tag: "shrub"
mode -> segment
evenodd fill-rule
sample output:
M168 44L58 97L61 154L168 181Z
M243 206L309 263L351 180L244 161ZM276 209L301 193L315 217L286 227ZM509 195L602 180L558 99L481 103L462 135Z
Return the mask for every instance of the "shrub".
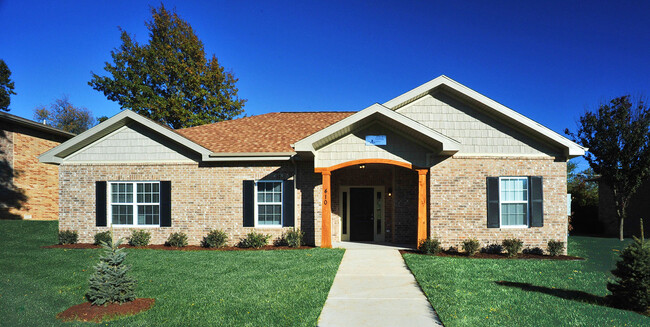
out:
M213 229L207 235L203 237L201 244L203 247L210 248L219 248L225 246L228 240L228 236L225 232L221 230Z
M519 239L514 238L512 239L507 239L503 240L502 245L505 250L506 250L508 257L513 257L517 255L523 246L523 242Z
M490 244L480 249L482 253L493 254L501 254L503 250L503 246L499 244Z
M78 241L78 233L77 231L69 230L62 230L64 231L59 231L58 236L59 240L59 244L65 245L66 244L76 244Z
M181 232L171 233L165 244L167 246L178 247L182 247L187 246L188 242L187 241L187 235Z
M467 240L463 241L462 246L463 250L468 254L466 255L472 256L478 252L480 248L480 244L478 240L476 239L465 239Z
M97 245L101 245L101 241L109 245L112 243L112 235L111 231L106 231L104 232L99 232L94 235L94 244Z
M293 229L295 230L290 230L283 233L279 238L274 241L274 246L287 246L295 248L299 248L303 244L304 232L299 229Z
M151 233L144 230L132 230L131 234L129 238L129 244L133 246L146 246L150 243Z
M419 244L418 249L421 253L428 254L436 254L440 253L442 249L441 250L440 242L436 239L435 238L428 238L424 240Z
M95 267L95 271L89 280L89 290L86 294L86 299L94 305L104 305L112 303L123 303L135 300L135 293L136 281L127 274L131 267L123 264L126 254L123 250L118 248L122 241L121 239L110 245L104 243L102 246L106 251L104 255L100 257L100 262Z
M551 240L547 243L547 249L548 251L551 256L557 256L563 253L565 247L564 242L561 241Z
M540 255L544 255L544 250L538 247L533 247L535 248L527 248L522 251L522 253L527 254Z
M272 236L254 232L251 232L244 238L240 240L239 247L246 248L260 248L266 245L271 237Z
M607 288L612 294L608 296L610 302L623 308L640 312L647 312L650 308L650 245L643 239L643 229L641 229L641 239L634 237L634 241L623 250L620 254L620 260L616 264L616 268L611 272L616 278L616 283L608 283Z

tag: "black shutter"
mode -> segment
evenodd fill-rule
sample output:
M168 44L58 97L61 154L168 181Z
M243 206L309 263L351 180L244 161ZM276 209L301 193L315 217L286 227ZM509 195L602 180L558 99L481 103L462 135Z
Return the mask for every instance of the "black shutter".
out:
M254 190L254 180L244 180L243 183L243 227L254 227L254 195L255 197Z
M283 227L295 227L294 219L295 221L294 196L294 180L285 180L283 183L283 193L282 195L283 199L282 203L283 213Z
M96 226L101 227L107 226L107 202L106 204L107 198L106 194L107 188L107 181L96 181Z
M171 218L171 181L160 181L160 227L171 227L172 223Z
M499 217L500 213L499 196L499 177L487 177L487 186L486 190L487 200L487 228L499 228L500 226Z
M531 176L529 178L530 196L529 200L530 212L530 227L543 227L543 181L541 176Z

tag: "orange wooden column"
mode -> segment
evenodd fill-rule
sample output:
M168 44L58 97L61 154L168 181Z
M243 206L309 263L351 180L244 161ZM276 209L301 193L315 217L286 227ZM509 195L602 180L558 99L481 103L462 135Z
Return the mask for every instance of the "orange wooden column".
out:
M331 235L331 185L330 181L331 177L331 171L322 171L322 231L321 248L332 248Z
M428 171L427 169L418 169L418 211L417 234L417 246L419 246L421 242L427 238L427 198L426 194L427 188L427 184L426 179Z

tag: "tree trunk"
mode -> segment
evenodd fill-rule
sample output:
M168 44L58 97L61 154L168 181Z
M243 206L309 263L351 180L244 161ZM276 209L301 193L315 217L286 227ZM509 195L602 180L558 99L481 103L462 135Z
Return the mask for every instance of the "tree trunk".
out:
M622 215L620 218L619 233L619 237L620 241L623 241L624 239L624 233L623 235L624 229L624 218Z

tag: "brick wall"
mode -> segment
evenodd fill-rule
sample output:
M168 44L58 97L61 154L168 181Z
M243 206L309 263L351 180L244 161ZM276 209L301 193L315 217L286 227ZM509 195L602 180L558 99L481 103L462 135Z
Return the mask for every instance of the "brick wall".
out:
M429 180L430 191L429 196L430 235L439 239L445 247L453 246L457 247L467 238L477 238L483 245L488 244L499 243L506 238L520 238L524 243L524 247L539 247L546 250L546 243L551 239L567 241L566 184L566 162L556 161L552 158L496 158L458 157L441 160L430 169ZM486 181L487 176L543 176L544 220L544 227L514 229L502 228L487 228Z
M230 237L229 244L234 244L252 230L277 237L283 232L283 228L255 227L243 227L242 207L242 180L267 179L280 180L293 179L297 167L289 163L282 165L275 163L253 163L248 166L193 164L61 164L59 176L61 192L59 229L78 230L81 242L92 242L94 234L110 227L95 227L95 181L170 180L172 187L172 227L141 227L152 233L152 244L162 244L172 232L186 232L190 244L198 244L211 228L223 229ZM312 244L320 242L320 230L314 234L314 222L313 215L302 215L306 212L314 212L314 192L303 193L305 189L314 190L313 186L304 186L314 182L301 177L308 174L301 174L296 182L296 202L300 209L296 210L296 226L302 228L308 234L307 241ZM113 227L115 237L127 237L131 233L131 228ZM318 240L313 239L316 234Z

